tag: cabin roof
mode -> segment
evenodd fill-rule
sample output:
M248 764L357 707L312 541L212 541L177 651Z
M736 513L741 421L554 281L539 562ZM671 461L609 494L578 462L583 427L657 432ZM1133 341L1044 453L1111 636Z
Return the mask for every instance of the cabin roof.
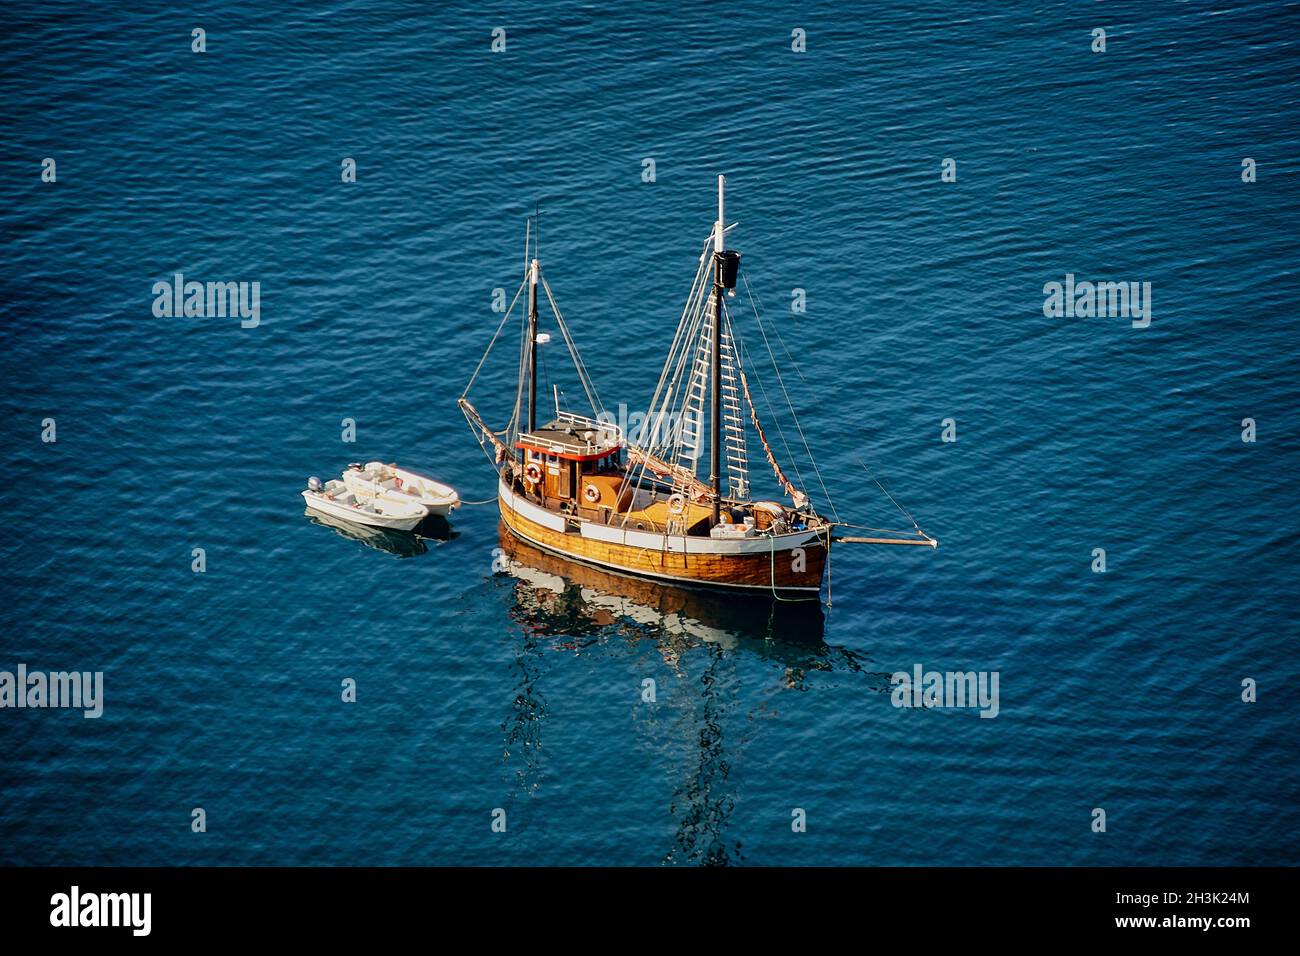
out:
M619 449L623 445L620 431L613 424L578 416L565 414L545 425L528 432L520 432L515 446L547 454L552 454L575 460L594 460L605 456Z

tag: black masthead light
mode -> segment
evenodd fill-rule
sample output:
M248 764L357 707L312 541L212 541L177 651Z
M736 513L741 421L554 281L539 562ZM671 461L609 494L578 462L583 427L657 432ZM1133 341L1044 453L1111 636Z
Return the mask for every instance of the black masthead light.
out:
M740 253L730 250L715 253L716 279L716 284L725 289L732 289L736 288L740 258Z

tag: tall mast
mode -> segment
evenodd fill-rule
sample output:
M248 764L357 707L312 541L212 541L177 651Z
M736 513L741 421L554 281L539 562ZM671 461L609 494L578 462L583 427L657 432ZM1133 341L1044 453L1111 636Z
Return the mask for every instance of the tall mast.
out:
M714 313L711 332L712 336L711 349L712 366L711 379L711 445L710 481L713 492L712 525L716 526L720 519L721 485L721 339L723 281L724 201L725 176L718 175L718 219L715 225L714 244Z
M528 392L528 432L536 431L536 404L537 370L536 351L537 347L539 259L535 256L531 261L529 279L528 352L529 387ZM536 230L534 230L534 240L536 243Z
M711 483L713 496L712 523L716 526L720 519L722 488L721 464L722 438L722 356L723 292L734 295L738 274L740 253L724 249L726 225L724 203L725 176L718 175L718 219L715 225L713 263L714 269L711 341L712 363ZM729 456L730 465L743 468L743 450L738 457ZM734 342L729 341L729 347L733 352L731 359L734 374L740 373L734 354ZM737 409L733 415L739 428L739 414ZM732 404L736 403L734 385L730 386L733 392Z

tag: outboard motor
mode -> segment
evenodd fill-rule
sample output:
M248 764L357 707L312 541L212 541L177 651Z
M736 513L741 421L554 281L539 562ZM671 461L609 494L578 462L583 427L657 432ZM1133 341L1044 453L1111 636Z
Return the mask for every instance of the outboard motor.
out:
M321 482L318 476L309 476L308 483L308 489L315 493L320 493L322 488Z

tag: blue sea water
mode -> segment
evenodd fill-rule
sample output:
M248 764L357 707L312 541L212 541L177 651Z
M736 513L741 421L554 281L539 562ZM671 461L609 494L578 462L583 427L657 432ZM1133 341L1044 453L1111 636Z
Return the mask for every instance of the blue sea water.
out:
M104 712L0 710L0 864L1296 864L1300 775L1297 744L1296 293L1298 9L1292 4L881 4L856 12L762 2L726 13L705 5L492 5L219 3L8 5L2 15L0 197L5 536L0 541L0 669L104 671ZM497 324L492 292L519 286L525 217L540 205L542 265L606 403L647 404L713 217L716 174L728 174L728 219L761 310L786 341L783 376L836 510L845 520L895 527L902 518L863 473L863 459L941 543L939 549L836 547L824 611L634 585L519 550L502 573L495 508L465 505L433 539L358 540L307 518L299 494L306 477L379 456L436 474L473 501L493 497L494 480L455 403ZM999 714L892 706L889 674L923 668L999 672ZM261 282L260 321L153 316L154 282L187 278ZM1151 282L1152 321L1043 315L1044 283L1081 279ZM502 425L515 394L513 325L470 396ZM41 182L43 158L57 160L57 183Z

